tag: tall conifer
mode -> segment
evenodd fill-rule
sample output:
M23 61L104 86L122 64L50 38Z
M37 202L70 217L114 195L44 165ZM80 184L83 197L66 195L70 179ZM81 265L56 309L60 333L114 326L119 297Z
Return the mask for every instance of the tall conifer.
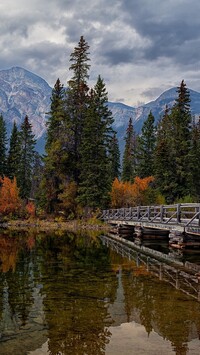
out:
M120 173L120 153L118 141L117 136L115 131L111 139L109 152L110 166L110 176L112 183L116 177L117 178L119 179Z
M192 130L192 137L191 156L191 164L192 178L191 191L196 200L199 201L200 199L200 166L199 162L200 152L200 118L199 120L196 124L194 123Z
M86 112L85 122L83 128L81 147L81 157L80 164L81 168L80 179L80 183L78 191L79 195L78 199L84 206L97 207L104 207L108 203L109 193L111 186L111 181L110 176L111 172L110 167L110 144L113 132L112 126L113 120L112 115L108 108L107 103L108 99L104 82L99 75L96 85L90 93L90 98Z
M6 175L6 146L7 142L6 131L6 125L2 114L0 114L0 176L2 176Z
M66 146L70 144L69 143L67 125L66 115L64 107L65 91L59 79L58 78L52 91L50 112L48 113L47 128L47 135L45 149L46 154L44 158L44 175L42 183L43 188L43 192L46 196L46 208L49 213L54 212L57 208L59 201L58 195L62 192L61 189L61 185L69 172L67 169L67 162L69 154L69 147Z
M73 177L75 182L78 183L79 182L80 168L80 149L82 137L83 128L86 114L86 110L88 105L88 91L89 89L87 83L89 76L88 72L89 72L90 65L88 64L89 60L89 45L85 40L83 36L81 36L78 45L74 50L70 57L71 65L69 69L73 72L73 77L69 80L68 85L66 105L66 113L69 119L72 135L72 154L74 163L73 168Z
M155 119L151 111L150 112L146 120L144 123L142 129L141 134L138 138L138 147L137 151L138 165L138 175L142 178L155 175L154 174L154 158L155 146L156 138Z
M20 134L20 154L19 173L17 177L17 182L20 189L20 197L24 199L26 199L30 197L31 188L32 176L32 170L34 159L35 150L35 146L36 142L34 134L32 132L32 126L29 122L28 116L26 115L24 120L21 125Z
M14 121L10 139L10 143L7 160L7 176L11 179L12 179L15 177L13 176L18 177L19 172L20 156L20 140L19 133L17 127L16 122Z
M175 168L175 163L172 157L172 151L171 149L172 145L171 138L172 140L171 133L173 128L169 110L167 106L163 116L158 123L157 128L157 133L155 150L154 165L154 175L156 179L156 184L160 191L165 197L167 202L169 203L173 202L173 190L175 187L173 181L173 172Z
M174 187L173 191L174 199L178 199L191 193L191 124L192 120L190 108L190 95L185 83L183 79L180 85L177 89L178 96L174 105L171 112L170 117L172 122L171 139L171 152L172 158L174 162L175 167L173 171L173 185Z
M136 169L137 165L136 156L136 145L137 147L136 139L136 135L133 128L132 119L130 118L128 126L126 131L125 142L125 147L123 156L122 167L122 181L128 181L133 182L134 179L136 175Z

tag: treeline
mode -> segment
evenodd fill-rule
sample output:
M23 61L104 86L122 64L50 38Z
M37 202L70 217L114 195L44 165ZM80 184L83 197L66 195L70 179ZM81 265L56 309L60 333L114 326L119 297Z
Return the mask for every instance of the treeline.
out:
M190 110L190 102L189 93L183 80L177 91L177 98L171 111L166 107L165 113L156 126L154 117L151 112L144 123L140 135L136 135L131 118L128 125L125 137L125 146L121 169L120 165L120 154L116 133L113 129L113 119L112 114L108 107L108 97L104 81L99 75L94 87L90 88L88 83L90 66L89 45L82 36L70 57L70 65L69 69L72 74L66 90L58 78L52 91L50 110L48 114L45 150L45 155L41 158L35 150L35 139L27 115L19 130L14 122L12 133L8 144L4 119L0 115L0 201L4 190L4 201L6 194L6 186L12 186L12 191L17 189L20 199L25 203L29 200L29 211L35 211L30 204L32 200L40 210L53 215L62 212L69 218L74 218L92 210L104 208L157 203L170 203L183 199L198 200L200 196L200 167L198 163L200 150L200 124L194 122Z
M133 181L136 176L143 178L150 176L154 176L154 181L152 185L154 190L154 195L158 197L166 203L171 203L179 201L194 202L199 201L200 197L200 166L199 162L200 152L200 121L196 122L191 113L190 106L190 94L183 80L177 90L177 97L171 111L167 106L164 113L155 127L155 119L152 113L150 112L142 128L141 134L137 136L134 131L131 118L130 119L125 138L125 149L123 157L122 176L122 181Z
M50 111L48 114L45 153L42 167L34 149L34 139L30 132L27 140L22 142L22 130L19 134L19 151L18 147L18 139L13 150L17 156L15 160L17 169L10 175L9 170L9 152L7 158L5 153L6 145L5 132L3 137L4 145L4 166L0 172L1 177L7 176L11 179L16 176L20 197L25 200L34 198L40 208L49 213L56 213L64 210L66 215L76 216L83 209L94 209L109 206L111 186L115 177L119 176L120 162L119 149L116 134L112 128L113 120L112 114L107 105L108 99L104 80L99 75L94 87L90 88L88 84L90 64L89 46L82 36L70 57L70 69L72 76L69 81L67 91L58 78L52 91ZM38 176L40 180L38 185L35 180ZM10 141L10 151L12 144L12 133ZM20 165L24 161L24 166Z

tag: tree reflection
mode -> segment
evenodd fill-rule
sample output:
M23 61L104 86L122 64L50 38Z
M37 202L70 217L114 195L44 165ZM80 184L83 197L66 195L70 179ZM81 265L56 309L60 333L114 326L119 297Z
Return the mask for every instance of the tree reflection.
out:
M99 355L105 353L105 345L109 342L109 338L111 334L108 328L112 323L107 307L109 302L114 302L117 286L117 280L115 275L110 268L109 253L107 249L101 245L97 239L91 239L85 236L77 236L72 234L65 238L46 238L45 244L48 244L48 251L43 262L43 267L49 266L45 271L45 278L43 281L44 305L46 320L49 330L49 348L50 354L84 354Z
M2 273L0 273L1 288L0 301L0 318L3 318L4 328L6 328L8 324L12 325L12 329L18 329L26 324L31 307L33 303L33 274L31 271L30 254L30 248L27 243L26 233L21 233L20 236L10 232L5 232L0 234L0 253L1 269ZM3 335L3 328L2 330L2 337Z
M188 342L193 339L197 338L200 331L200 320L199 316L200 312L200 304L188 297L188 298L179 291L175 289L167 283L163 282L146 272L142 273L140 268L132 265L129 271L126 270L122 270L122 281L124 290L125 304L125 309L128 314L139 314L140 323L144 326L148 335L153 330L165 339L170 341L174 350L177 355L181 354L182 355L187 354L188 348Z
M200 331L200 304L183 294L166 283L153 276L141 265L135 261L124 258L104 247L98 238L59 231L55 234L41 233L36 235L32 233L8 234L0 234L0 324L1 340L8 340L5 336L6 331L16 338L20 331L29 330L38 334L47 329L48 334L45 333L45 341L48 336L49 355L66 354L81 355L85 354L103 355L111 336L110 327L126 322L134 321L143 325L150 337L153 330L163 338L170 341L174 350L177 355L187 354L189 341L199 337ZM38 346L39 342L32 342L32 348Z

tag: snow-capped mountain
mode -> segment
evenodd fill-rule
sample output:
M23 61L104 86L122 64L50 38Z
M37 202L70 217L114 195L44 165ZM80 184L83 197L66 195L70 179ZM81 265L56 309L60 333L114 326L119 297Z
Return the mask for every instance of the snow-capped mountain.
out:
M8 133L10 133L14 121L14 119L19 127L25 116L27 114L32 125L33 132L38 140L38 149L41 153L44 148L44 137L46 129L46 125L45 125L50 106L50 98L52 89L45 80L29 71L19 67L14 67L10 69L0 71L0 113L2 113L7 125ZM132 118L135 131L139 132L151 109L156 121L162 116L166 106L172 107L177 96L176 88L171 88L160 95L157 99L139 107L131 107L121 103L108 102L108 105L113 114L114 120L114 128L117 132L121 151L123 150L124 144L124 138L129 119ZM200 93L190 89L191 107L192 114L196 117L200 117Z
M0 111L3 115L8 127L9 133L15 119L17 126L19 126L27 114L30 122L32 124L33 132L36 138L42 137L46 129L45 123L46 121L46 113L48 112L50 103L51 87L47 83L47 82L38 76L20 67L14 67L10 69L0 71Z

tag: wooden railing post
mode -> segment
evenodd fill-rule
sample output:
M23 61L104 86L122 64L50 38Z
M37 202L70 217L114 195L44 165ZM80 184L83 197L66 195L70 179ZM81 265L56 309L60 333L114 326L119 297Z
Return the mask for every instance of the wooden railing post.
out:
M148 206L147 209L147 213L148 221L150 221L150 206Z
M138 206L137 209L137 220L141 219L140 218L140 206Z
M199 211L198 220L198 224L200 227L200 203L199 205L199 209L198 207Z
M180 223L181 223L181 205L179 204L177 204L177 222Z
M161 222L163 222L164 214L164 208L162 204L160 207L160 218Z

